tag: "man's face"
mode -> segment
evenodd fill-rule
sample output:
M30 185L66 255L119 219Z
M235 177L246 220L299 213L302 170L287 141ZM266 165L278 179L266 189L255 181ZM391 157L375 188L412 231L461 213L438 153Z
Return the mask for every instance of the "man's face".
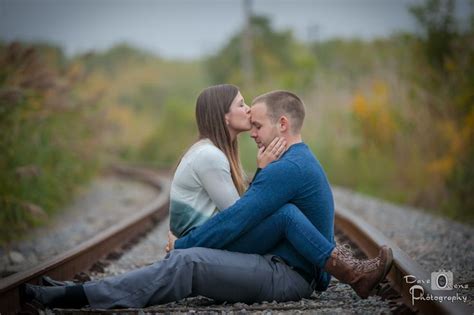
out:
M255 103L251 108L251 122L252 126L251 131L251 136L255 141L259 148L263 146L267 147L270 143L275 137L279 136L279 132L277 127L277 123L273 123L267 114L267 107L265 103Z

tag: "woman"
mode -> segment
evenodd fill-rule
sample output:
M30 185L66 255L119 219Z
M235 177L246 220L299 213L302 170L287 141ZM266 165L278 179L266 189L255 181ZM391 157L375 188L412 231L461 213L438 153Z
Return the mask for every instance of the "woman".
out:
M196 120L199 132L199 140L189 148L182 158L177 168L172 182L170 196L170 229L173 234L179 237L183 236L193 228L201 224L215 213L232 205L246 189L245 176L240 163L237 137L240 133L251 130L250 111L237 87L229 84L225 84L207 88L201 92L196 103ZM257 157L258 168L263 168L269 163L278 157L285 149L285 140L276 138L268 149L260 148Z
M196 116L199 132L199 140L186 153L180 161L173 180L170 199L171 231L181 237L205 221L217 211L222 210L233 204L245 190L245 181L238 156L237 135L251 128L249 110L236 86L229 85L218 85L206 89L197 97ZM265 254L282 241L287 241L311 263L316 266L316 256L324 252L332 253L327 263L337 261L331 258L333 254L344 260L346 272L357 273L359 280L367 268L378 263L377 258L364 262L352 259L348 254L325 238L294 205L287 204L224 249L237 252ZM91 284L68 286L64 289L27 286L25 292L29 299L35 299L48 306L55 306L59 305L76 307L88 304L89 299L83 288ZM285 149L285 141L276 138L268 148L260 148L258 155L259 166L264 167L273 160L280 156ZM367 289L376 285L380 280L370 279L370 284L350 283L356 292L363 297L369 294ZM313 292L310 287L311 275L300 274L302 282L307 281L307 285L296 295L300 298L307 297ZM143 304L114 304L120 306L137 307L144 306ZM267 236L264 243L258 241L263 235ZM372 274L378 279L386 274ZM139 296L140 288L132 293ZM161 303L162 299L153 301ZM133 294L127 291L123 294Z

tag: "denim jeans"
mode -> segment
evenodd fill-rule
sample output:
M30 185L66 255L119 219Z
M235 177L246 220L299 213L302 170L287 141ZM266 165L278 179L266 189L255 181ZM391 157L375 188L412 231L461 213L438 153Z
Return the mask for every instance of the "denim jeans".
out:
M315 266L322 269L335 246L322 235L319 231L295 205L291 204L287 204L263 220L235 241L224 247L226 249L232 251L246 253L258 254L262 255L268 253L283 241L288 241L297 252Z

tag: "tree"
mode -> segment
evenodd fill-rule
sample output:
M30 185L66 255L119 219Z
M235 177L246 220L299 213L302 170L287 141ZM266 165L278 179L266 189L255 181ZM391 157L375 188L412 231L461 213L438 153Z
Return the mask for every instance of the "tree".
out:
M263 16L253 16L250 20L250 24L252 36L252 50L254 73L254 79L258 87L277 87L296 89L302 89L308 86L312 81L316 64L313 56L307 48L297 42L290 31L277 31L273 30L269 19ZM206 63L208 71L212 81L216 83L230 82L239 85L244 85L245 76L241 67L243 58L241 48L242 37L245 31L241 31L230 39L228 43L214 55L209 58Z

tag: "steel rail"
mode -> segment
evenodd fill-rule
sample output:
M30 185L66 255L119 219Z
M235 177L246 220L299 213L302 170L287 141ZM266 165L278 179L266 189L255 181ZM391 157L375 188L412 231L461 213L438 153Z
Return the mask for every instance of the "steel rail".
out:
M21 308L19 287L25 283L38 283L42 275L47 275L60 280L72 279L77 273L87 270L97 261L153 227L157 221L161 220L168 214L168 202L170 182L167 178L158 177L150 171L128 167L113 167L113 172L145 182L160 190L159 195L149 204L142 208L133 215L74 248L47 261L29 270L17 273L0 280L0 314L13 314L19 312Z
M419 311L424 314L474 314L474 309L465 303L446 301L441 302L433 300L424 299L417 299L423 291L425 297L429 295L434 297L451 296L455 296L455 290L450 290L436 291L431 289L431 285L426 281L430 279L430 273L426 272L420 265L413 260L395 244L376 228L368 224L349 210L342 207L337 207L335 217L335 225L368 256L372 257L377 255L380 247L386 245L392 248L394 257L394 263L387 277L392 286L402 297L406 305ZM415 285L422 286L415 289L410 289ZM412 282L415 278L419 282ZM415 297L412 297L412 292Z

